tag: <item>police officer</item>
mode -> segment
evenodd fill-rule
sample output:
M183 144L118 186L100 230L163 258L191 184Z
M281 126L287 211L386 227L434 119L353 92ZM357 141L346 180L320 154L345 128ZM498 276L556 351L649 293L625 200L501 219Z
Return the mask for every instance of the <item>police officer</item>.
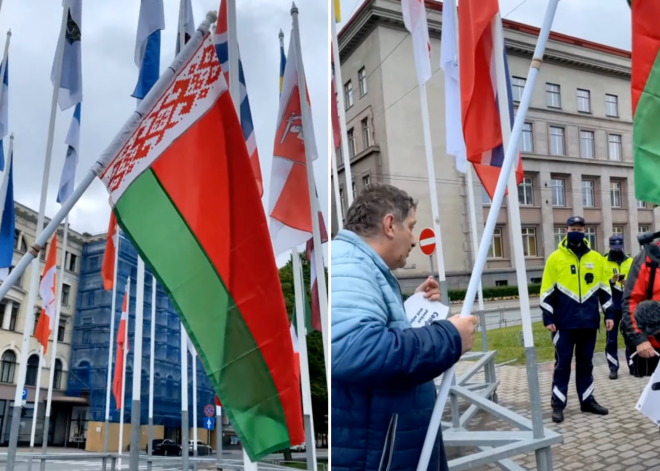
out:
M607 415L609 411L597 403L593 394L594 390L593 367L592 362L598 329L600 324L600 304L607 313L611 310L612 303L609 283L603 279L603 257L598 253L591 250L585 236L585 220L581 217L575 216L568 219L567 224L566 236L548 259L544 271L541 290L541 306L544 324L552 334L552 340L555 347L555 365L553 377L551 406L553 410L552 420L557 423L564 421L563 411L567 404L567 397L573 354L575 350L576 368L576 386L582 412ZM613 320L608 322L608 328L613 328Z
M608 280L612 291L612 309L609 311L611 316L605 316L613 321L613 328L607 331L607 337L605 351L608 364L610 371L609 378L613 380L617 379L619 366L618 353L618 332L622 317L622 300L626 279L629 274L633 259L624 253L624 241L623 236L619 234L615 234L609 238L610 251L603 256L604 260L604 270L603 279ZM626 363L628 364L631 353L626 347Z

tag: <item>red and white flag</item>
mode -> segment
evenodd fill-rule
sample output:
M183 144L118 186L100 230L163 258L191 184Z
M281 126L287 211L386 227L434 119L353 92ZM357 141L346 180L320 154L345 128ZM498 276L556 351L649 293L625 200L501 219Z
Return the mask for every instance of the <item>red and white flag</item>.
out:
M295 40L290 40L280 99L277 128L274 146L269 203L270 231L274 252L276 256L285 251L306 243L312 236L311 207L307 177L305 146L303 139L303 123L298 82L298 75L295 45ZM315 143L310 104L307 108L310 115L304 118L310 129L304 129L312 149L307 149L314 161L318 156ZM307 99L309 104L309 93Z
M113 289L114 281L115 259L118 243L118 235L116 218L113 211L111 213L105 250L102 267L102 274L105 291Z
M128 312L128 289L124 296L121 317L117 334L117 346L115 366L115 371L113 381L113 393L117 406L117 410L121 409L123 400L122 390L123 382L124 358L125 354L128 350L127 334Z
M293 323L290 326L291 336L293 345L294 357L294 371L299 381L300 379L300 362L299 345L298 340L295 329Z
M332 46L330 50L331 54L331 120L333 132L333 144L335 148L339 148L341 145L341 134L336 93L335 72L335 64ZM332 159L331 164L332 166Z
M310 272L311 298L311 323L314 330L322 332L323 326L321 319L317 277L313 238L307 241L306 250L307 259L311 262ZM328 242L328 236L322 212L318 212L321 237L321 244Z
M413 48L418 81L421 85L425 83L432 77L431 60L431 48L427 23L426 10L425 11L424 0L401 0L403 17L405 26L412 36Z
M56 306L56 267L57 245L57 234L55 234L51 242L39 290L39 294L42 299L42 309L35 331L34 336L44 348L44 354L46 353L51 332L54 330L54 325Z

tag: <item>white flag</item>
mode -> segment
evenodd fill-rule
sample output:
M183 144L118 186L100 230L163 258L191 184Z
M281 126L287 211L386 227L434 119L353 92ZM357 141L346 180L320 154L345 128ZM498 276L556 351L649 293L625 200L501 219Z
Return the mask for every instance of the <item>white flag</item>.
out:
M467 173L467 158L462 125L460 85L458 58L458 48L456 42L456 27L454 14L456 7L455 0L445 0L443 4L443 17L442 22L443 28L440 65L445 75L445 114L446 136L446 154L455 156L457 170L462 173Z
M68 146L57 196L57 202L62 204L70 197L74 190L76 169L79 156L80 128L80 123L81 103L78 103L75 108L71 124L65 142Z
M64 38L64 47L61 70L60 87L58 98L58 102L61 110L65 110L82 101L82 77L81 54L81 38L82 0L73 0L69 2L69 9L68 16ZM51 80L55 83L56 57L53 63L51 75Z
M402 0L402 11L405 26L412 36L414 56L418 80L420 84L426 83L431 77L432 73L430 57L431 53L431 49L425 8L422 0Z

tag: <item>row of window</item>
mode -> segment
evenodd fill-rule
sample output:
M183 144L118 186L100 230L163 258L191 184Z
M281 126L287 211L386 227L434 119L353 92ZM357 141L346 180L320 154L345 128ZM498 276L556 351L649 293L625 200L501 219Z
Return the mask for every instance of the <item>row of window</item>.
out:
M560 85L551 83L546 83L546 105L550 108L561 109L561 89ZM585 113L591 113L591 94L590 90L582 89L577 89L576 95L578 112ZM517 102L521 101L526 82L526 78L517 77L513 76L511 80L513 100ZM605 94L606 116L611 117L619 117L618 108L618 96L610 94Z
M12 331L16 331L16 322L18 317L18 313L20 308L20 304L14 302L10 313L7 314L10 316L9 322L8 320L7 330ZM60 320L60 324L58 328L57 337L57 342L64 342L64 337L66 321L64 320ZM0 326L5 324L5 308L6 304L0 304ZM34 324L34 328L36 331L36 326L40 315L40 311L38 309L35 314Z
M561 126L549 126L550 144L550 155L563 156L567 156L567 150L565 133L565 128ZM584 130L580 130L580 157L587 159L595 159L595 135L594 131ZM622 150L622 135L609 133L608 136L608 147L609 159L613 161L621 161L623 153ZM532 123L524 123L520 143L520 148L521 152L530 153L534 153L533 127Z
M13 351L9 350L2 355L0 362L0 383L13 383L17 365L16 356ZM27 369L25 381L25 386L36 386L37 381L37 377L39 373L39 356L35 354L30 356L27 363ZM62 361L56 358L55 363L55 371L53 381L53 385L54 389L61 389L61 384L63 369Z
M524 257L539 257L538 253L536 228L532 227L522 227L522 233ZM494 229L494 233L491 245L488 254L488 259L501 259L504 257L503 232L503 228L498 226ZM587 226L585 229L585 237L588 241L592 250L598 251L597 228L593 226ZM554 239L554 245L558 246L565 236L565 227L555 227L553 235ZM613 226L612 231L613 235L618 234L624 235L624 226ZM639 235L650 231L650 226L640 225L638 228Z
M15 243L14 250L20 253L26 253L28 249L28 245L26 241L25 236L22 232L17 229L15 231ZM71 272L76 272L78 256L70 252L65 252L65 269ZM45 262L48 251L50 243L49 245L48 242L40 253L40 260Z
M362 136L363 150L371 146L372 145L371 138L371 131L368 117L361 120L360 125ZM350 158L353 158L358 152L358 148L356 140L355 128L354 127L347 130L347 141ZM342 148L341 146L336 149L337 153L338 165L343 164L343 159Z
M341 204L342 217L345 218L346 214L346 206L344 202L344 190L342 186L340 186L339 191L340 202ZM370 175L366 175L362 177L362 181L363 189L372 182L370 180ZM354 180L352 183L352 191L353 199L357 198L357 193L356 184Z

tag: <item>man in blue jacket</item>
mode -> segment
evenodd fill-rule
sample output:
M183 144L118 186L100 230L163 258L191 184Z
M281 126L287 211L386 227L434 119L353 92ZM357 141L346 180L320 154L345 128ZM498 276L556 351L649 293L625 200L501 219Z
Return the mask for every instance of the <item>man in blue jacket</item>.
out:
M405 313L399 283L391 271L404 267L408 256L416 241L413 231L415 223L416 203L408 194L392 186L376 184L367 187L355 200L348 212L345 227L331 243L331 320L332 394L331 409L332 471L412 471L416 469L436 398L436 391L433 380L455 364L463 353L472 347L476 318L472 316L461 318L457 316L419 328L412 328ZM428 470L447 471L447 462L440 431ZM434 301L440 298L437 282L430 278L417 289Z

